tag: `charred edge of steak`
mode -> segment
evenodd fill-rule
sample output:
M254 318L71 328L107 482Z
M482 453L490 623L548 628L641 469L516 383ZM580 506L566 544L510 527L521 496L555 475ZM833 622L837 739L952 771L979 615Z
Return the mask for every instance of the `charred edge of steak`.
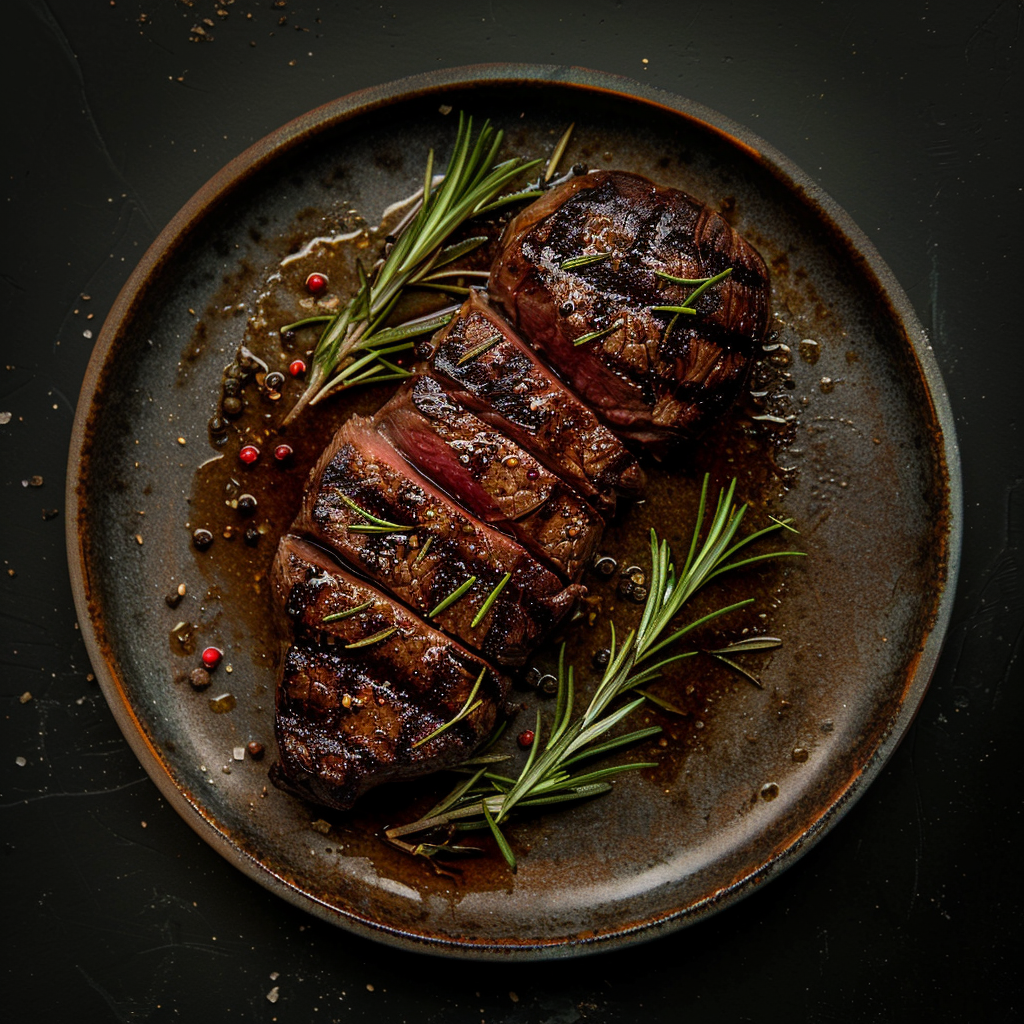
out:
M556 575L542 565L517 542L468 514L409 466L365 418L353 416L339 431L313 471L303 508L292 530L313 536L425 618L472 576L476 580L462 597L434 616L433 623L502 665L521 664L586 591L576 583L565 587ZM474 626L474 619L507 572L511 577L481 620ZM395 530L365 530L373 522L367 515L394 525Z
M288 653L277 695L276 731L281 759L273 778L284 788L329 806L345 809L363 792L383 782L425 774L465 759L489 733L500 714L508 714L509 681L476 656L396 604L391 598L342 570L324 552L304 540L286 534L279 546L274 572L279 594L287 588L287 610L295 625L296 642ZM417 748L414 744L458 715L483 673L475 699L483 702L463 720ZM391 630L380 642L362 648L345 646Z
M660 445L675 437L696 437L734 400L769 322L770 289L766 267L757 252L716 213L678 190L661 188L639 175L604 170L568 182L522 212L508 226L490 278L491 293L530 340L570 382L576 391L625 437ZM709 277L731 267L732 275L697 299L697 317L680 317L671 333L667 329L672 314L651 311L651 305L680 305L693 289L664 281L656 272L689 278ZM566 270L561 265L573 256L608 252L607 259ZM578 338L614 326L605 336L576 346Z
M378 430L420 471L480 519L512 534L518 541L570 581L577 581L595 552L603 530L603 520L570 487L512 440L468 411L431 376L421 375L402 388L373 418Z
M578 490L603 513L613 513L616 493L635 497L642 492L646 479L634 456L582 401L548 370L480 294L474 290L455 319L431 341L431 368L457 400L505 433Z

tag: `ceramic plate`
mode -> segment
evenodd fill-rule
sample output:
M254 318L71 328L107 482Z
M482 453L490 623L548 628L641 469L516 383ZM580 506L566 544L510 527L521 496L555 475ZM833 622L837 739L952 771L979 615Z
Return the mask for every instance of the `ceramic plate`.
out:
M329 922L409 948L489 958L568 956L647 938L690 923L750 892L805 851L863 790L895 748L922 700L948 619L959 544L959 472L948 402L925 335L899 287L861 232L805 175L751 134L691 102L601 74L548 67L490 66L423 76L345 97L289 124L242 154L199 192L160 235L117 298L97 343L78 409L69 472L69 555L79 614L97 676L128 740L167 799L212 846L261 884ZM295 456L287 466L265 457L249 471L236 458L242 430L260 431L272 445L282 408L255 397L219 448L206 428L221 396L222 374L243 342L275 369L288 363L274 317L304 295L298 275L318 259L341 261L381 240L364 229L419 185L427 149L448 153L460 108L505 128L508 153L546 158L568 124L576 124L564 163L628 169L686 190L723 213L766 257L773 280L774 331L751 390L714 436L653 472L649 501L626 511L609 532L606 550L627 562L651 525L682 546L704 470L716 485L735 475L755 523L791 516L806 556L730 582L724 597L756 596L758 605L720 628L722 637L765 631L785 642L744 662L762 687L709 657L684 662L687 672L665 682L678 713L645 710L640 718L664 726L663 742L640 752L660 767L622 776L610 795L509 825L520 865L513 876L492 848L450 876L383 844L380 829L422 810L441 783L385 788L347 816L306 805L272 787L274 689L284 633L267 591L266 569L301 492L302 475L341 417L381 402L383 391L325 404L321 418L294 436ZM606 643L605 621L636 613L609 583L587 576L599 614L571 630L573 656L585 679L591 652ZM209 690L197 692L185 678L208 643L226 652ZM244 489L261 499L258 515L244 524L229 503ZM195 551L191 532L202 525L216 535L209 552ZM267 747L263 760L235 753L253 740ZM174 608L166 600L182 583L187 593Z

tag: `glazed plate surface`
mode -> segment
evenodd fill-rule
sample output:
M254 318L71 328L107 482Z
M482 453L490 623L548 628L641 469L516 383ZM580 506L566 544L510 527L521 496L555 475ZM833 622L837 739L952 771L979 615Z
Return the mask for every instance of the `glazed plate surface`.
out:
M80 619L100 683L125 735L168 800L211 845L261 884L328 921L407 948L496 959L568 956L644 939L690 923L740 897L789 864L839 818L886 762L920 705L946 629L959 551L959 469L948 402L926 338L901 290L864 236L801 172L755 137L704 107L630 82L576 69L492 65L423 76L349 96L312 112L253 146L203 188L160 235L117 299L98 341L79 404L69 472L69 554ZM757 603L704 642L761 632L780 637L784 645L743 662L763 688L710 658L691 659L666 686L679 713L643 712L643 720L664 726L663 741L623 758L659 760L659 768L623 775L607 796L509 825L520 868L513 876L491 846L451 877L384 844L379 831L426 809L444 782L385 788L347 816L306 805L268 784L273 751L273 697L284 635L265 580L274 546L296 508L305 471L342 417L380 404L385 389L331 402L290 439L296 455L286 467L265 456L250 472L236 461L241 429L262 430L270 446L297 381L276 406L253 397L221 448L208 435L227 367L243 342L276 370L293 358L275 331L292 276L332 248L379 220L386 207L417 189L428 148L446 157L460 109L505 128L507 154L545 158L569 123L576 124L562 167L621 168L688 191L722 213L761 251L773 276L774 332L749 395L713 437L652 472L651 495L613 523L604 548L622 564L641 557L651 525L682 549L704 471L716 487L734 476L756 527L773 515L793 518L806 555L732 581L708 601L756 597ZM589 655L607 643L607 618L627 623L637 608L591 574L598 615L569 630L570 653L584 679L593 678ZM242 489L260 497L259 541L248 546L229 503ZM185 678L211 643L226 653L208 691L196 691ZM191 539L197 525L215 532L211 550L197 553ZM267 747L263 760L234 756L252 740ZM184 582L186 594L173 609L165 598Z

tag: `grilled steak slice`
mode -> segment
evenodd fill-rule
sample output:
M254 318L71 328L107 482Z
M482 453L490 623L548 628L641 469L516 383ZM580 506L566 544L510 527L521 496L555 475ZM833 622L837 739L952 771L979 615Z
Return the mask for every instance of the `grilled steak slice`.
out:
M770 291L767 271L759 254L718 215L681 191L659 187L639 175L615 171L599 171L572 179L522 211L508 226L489 281L490 292L527 339L571 385L576 392L624 436L660 448L674 437L695 437L731 403L742 384L756 348L768 327ZM673 313L652 311L652 305L681 305L695 287L666 282L657 272L688 279L710 277L731 267L731 275L695 300L696 315L681 315L669 331ZM600 254L600 260L565 269L567 259ZM584 343L579 339L614 328Z
M603 521L571 488L510 439L466 410L432 377L423 374L402 388L373 418L378 428L413 465L480 519L513 535L523 546L547 562L569 580L578 580L586 564L593 557L603 529Z
M456 318L430 341L431 364L435 374L458 401L526 449L579 492L602 513L614 512L616 494L638 496L646 483L641 468L619 439L598 420L593 411L562 384L521 341L506 321L476 292L472 292Z
M275 728L281 759L273 776L280 786L316 802L344 810L368 789L387 781L416 777L463 761L488 736L500 714L505 714L508 681L456 642L433 629L379 591L344 572L320 550L294 537L284 536L279 547L275 572L279 592L288 591L286 608L295 624L297 640L286 656L283 676L277 692ZM472 711L438 736L416 744L458 715L473 693ZM386 637L364 646L354 646L390 630Z
M462 510L408 464L366 418L353 417L343 425L312 471L302 510L292 529L321 541L411 608L501 665L519 665L586 591L576 583L567 587L518 543Z

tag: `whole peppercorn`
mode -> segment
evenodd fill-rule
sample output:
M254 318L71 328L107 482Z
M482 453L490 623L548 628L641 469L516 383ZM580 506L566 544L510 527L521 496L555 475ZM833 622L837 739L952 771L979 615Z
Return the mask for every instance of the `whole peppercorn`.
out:
M257 500L252 494L244 493L237 500L237 511L242 515L247 517L253 515L257 508Z
M203 690L210 686L211 682L211 678L209 673L206 669L197 667L190 672L189 681L192 687L197 690Z
M207 551L213 543L214 539L212 532L204 528L197 528L193 533L193 544L196 549L200 551Z
M215 669L219 664L224 654L218 648L210 646L203 650L201 657L203 664L207 670Z
M528 748L533 744L535 737L534 731L530 730L526 730L519 734L517 741L519 746L524 749Z
M259 447L249 444L242 447L239 452L239 459L244 463L248 465L252 465L259 459L260 453Z
M309 275L306 280L306 287L310 294L317 295L325 290L328 282L326 276L322 274L314 272Z

